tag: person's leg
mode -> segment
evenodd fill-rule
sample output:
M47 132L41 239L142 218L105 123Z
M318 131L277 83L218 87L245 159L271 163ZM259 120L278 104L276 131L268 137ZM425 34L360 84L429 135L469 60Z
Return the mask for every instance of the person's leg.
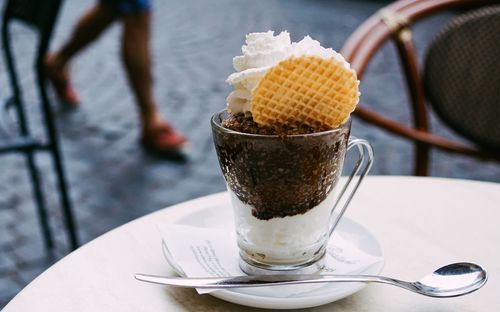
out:
M153 80L151 71L150 36L150 31L151 15L150 11L142 11L123 15L123 20L124 28L122 42L122 58L132 90L136 99L139 111L142 130L141 141L144 146L158 152L165 150L180 149L186 140L183 136L176 132L160 115L153 93Z
M143 132L147 132L151 126L152 127L161 120L156 105L153 94L153 81L151 71L151 61L149 41L150 35L150 11L143 12L125 15L123 18L124 27L122 41L122 59L125 67L129 82L134 93L139 110Z
M78 101L78 97L72 87L70 82L69 71L69 64L72 58L82 50L90 43L97 39L102 32L119 16L111 9L101 4L96 4L93 8L89 9L78 21L68 41L56 52L47 56L45 60L46 69L48 76L52 83L57 94L61 100L70 104L76 104Z

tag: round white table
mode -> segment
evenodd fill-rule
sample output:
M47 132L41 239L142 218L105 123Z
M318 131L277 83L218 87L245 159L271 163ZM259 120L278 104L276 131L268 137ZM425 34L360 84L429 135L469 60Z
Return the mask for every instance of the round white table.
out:
M483 288L467 296L447 299L436 299L422 296L391 286L372 284L351 296L333 303L311 309L319 311L500 311L500 184L450 179L403 177L368 177L346 213L349 217L368 228L378 239L385 254L386 264L382 274L409 280L417 279L443 264L461 261L468 261L480 264L488 270L489 280ZM2 311L9 312L46 311L253 311L257 309L229 303L208 295L198 295L195 290L147 284L136 281L133 276L137 272L146 272L161 275L175 275L171 268L167 265L161 251L161 236L157 229L158 224L168 223L209 201L226 200L226 193L221 193L193 200L164 209L133 221L115 229L85 245L64 258L43 273L18 294Z

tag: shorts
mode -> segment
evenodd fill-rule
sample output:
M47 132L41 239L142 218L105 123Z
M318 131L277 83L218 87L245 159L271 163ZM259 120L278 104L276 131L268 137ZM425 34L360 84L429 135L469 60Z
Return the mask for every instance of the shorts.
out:
M133 14L138 13L150 11L152 6L151 0L99 0L99 3L109 8L118 14L121 15Z

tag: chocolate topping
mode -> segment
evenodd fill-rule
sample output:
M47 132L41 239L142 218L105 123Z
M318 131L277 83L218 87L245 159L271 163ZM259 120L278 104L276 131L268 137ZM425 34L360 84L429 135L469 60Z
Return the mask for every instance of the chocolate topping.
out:
M291 216L304 213L321 203L333 189L341 172L346 147L350 128L346 127L332 131L303 136L295 136L291 134L305 134L315 132L308 126L295 128L269 129L258 127L249 115L240 114L222 120L222 126L236 131L254 134L266 134L261 136L245 135L236 132L226 131L215 127L213 132L215 145L225 179L229 187L241 201L253 207L252 215L261 220L268 220L272 218Z
M284 136L289 135L304 134L330 130L326 128L316 129L306 124L297 125L295 124L286 125L282 125L278 128L267 127L265 126L259 125L254 121L250 112L240 113L233 115L229 115L227 119L223 120L222 125L224 127L235 131L253 134L270 135L277 135Z

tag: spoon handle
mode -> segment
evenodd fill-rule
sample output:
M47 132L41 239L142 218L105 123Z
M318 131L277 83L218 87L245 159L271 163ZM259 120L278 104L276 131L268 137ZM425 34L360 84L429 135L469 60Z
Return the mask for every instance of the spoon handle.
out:
M173 277L166 277L142 274L136 274L135 278L140 281L166 285L194 288L234 288L249 287L270 286L315 283L340 282L377 282L395 285L406 288L411 284L406 282L380 276L362 275L262 275L246 276L224 277L195 278Z

